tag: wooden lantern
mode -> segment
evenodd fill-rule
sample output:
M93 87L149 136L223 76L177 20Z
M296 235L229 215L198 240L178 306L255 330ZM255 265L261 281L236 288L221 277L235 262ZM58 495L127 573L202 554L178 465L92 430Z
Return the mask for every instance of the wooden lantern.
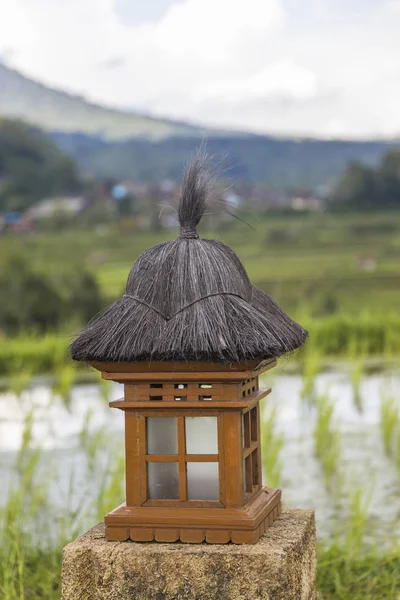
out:
M262 470L260 436L260 400L269 394L271 389L259 387L259 375L276 365L276 361L267 361L260 364L254 361L233 365L223 365L214 363L166 362L138 363L92 363L102 374L103 379L124 383L124 398L110 403L111 406L125 411L126 490L126 503L105 516L106 536L108 540L121 540L172 542L179 540L183 542L236 543L256 543L265 530L281 512L281 491L262 487Z
M75 360L87 362L102 372L103 378L124 383L124 398L110 405L125 411L126 503L105 516L106 534L109 540L208 542L255 543L280 512L280 491L262 487L259 403L271 390L259 388L259 375L274 366L277 358L302 346L308 333L290 318L266 293L252 285L242 264L231 248L216 240L199 238L196 228L206 208L212 180L207 175L207 162L200 154L185 173L178 213L180 232L177 240L158 244L146 250L138 257L129 274L124 295L89 323L71 344L71 355Z

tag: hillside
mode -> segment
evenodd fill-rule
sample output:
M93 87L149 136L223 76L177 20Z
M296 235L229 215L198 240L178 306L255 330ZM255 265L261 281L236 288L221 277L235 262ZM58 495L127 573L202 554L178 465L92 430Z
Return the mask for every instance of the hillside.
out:
M79 132L98 136L110 140L133 138L140 138L157 140L173 136L197 136L210 135L211 131L183 123L167 120L154 118L138 113L111 109L87 102L84 98L53 89L30 79L0 62L0 115L5 117L21 119L49 131Z
M400 142L328 140L284 138L205 129L180 122L154 118L132 112L114 110L89 103L83 98L52 89L32 80L9 68L0 62L0 117L17 118L39 127L48 132L59 147L75 159L83 172L97 177L126 178L149 182L165 178L180 179L183 164L202 138L207 138L208 153L226 157L225 166L229 177L269 185L279 189L302 187L312 188L332 183L342 172L350 160L357 160L372 166L376 165L388 148Z
M331 184L343 171L350 160L357 160L372 166L376 165L388 149L395 144L375 141L368 142L283 139L249 135L241 137L210 137L207 141L207 149L210 154L222 158L225 173L232 181L239 180L264 184L282 190L288 190L299 187L312 188ZM153 142L146 140L129 140L122 142L106 142L102 140L82 135L71 135L59 133L52 135L53 139L62 150L74 158L84 173L97 176L121 179L127 178L147 182L156 182L166 178L180 180L183 166L191 154L199 144L199 139L194 137L171 138Z

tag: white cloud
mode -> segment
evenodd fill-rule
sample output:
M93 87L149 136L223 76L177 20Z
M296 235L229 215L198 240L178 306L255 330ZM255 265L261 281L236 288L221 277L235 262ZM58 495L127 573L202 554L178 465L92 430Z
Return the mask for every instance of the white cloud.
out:
M116 0L14 0L2 7L0 23L0 54L7 51L13 65L28 75L58 87L84 94L92 100L113 105L136 107L146 111L223 126L287 133L334 135L392 134L400 131L399 99L400 39L398 35L399 18L383 4L377 9L346 16L346 3L324 0L325 11L317 10L313 1L307 9L305 4L300 27L294 1L285 0L183 0L171 6L158 21L139 25L124 23L116 10ZM304 23L313 22L313 27L306 30Z
M240 44L243 38L248 44L253 36L266 35L283 21L283 11L280 0L246 0L245 6L242 0L188 0L184 3L173 5L164 18L158 24L148 26L149 43L156 41L160 48L171 56L180 58L183 54L202 59L203 61L220 63L231 59L232 53L235 53L235 44Z
M389 0L387 3L387 7L391 10L400 11L400 0Z

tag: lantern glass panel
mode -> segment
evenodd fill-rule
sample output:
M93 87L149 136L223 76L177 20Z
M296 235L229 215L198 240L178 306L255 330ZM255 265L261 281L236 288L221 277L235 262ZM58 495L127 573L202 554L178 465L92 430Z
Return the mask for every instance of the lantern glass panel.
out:
M178 450L177 421L176 417L147 417L147 454L177 454Z
M213 416L209 417L185 417L186 443L186 454L218 454L218 439L217 416Z
M148 482L148 495L150 499L168 499L179 500L179 482L178 463L174 462L151 462L147 464Z
M214 462L187 462L187 480L188 500L210 500L219 501L219 482L218 463Z

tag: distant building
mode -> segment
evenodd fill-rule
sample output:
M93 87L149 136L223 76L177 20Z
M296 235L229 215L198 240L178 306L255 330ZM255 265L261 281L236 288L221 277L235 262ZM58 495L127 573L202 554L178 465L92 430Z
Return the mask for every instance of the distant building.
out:
M87 199L83 196L66 196L64 197L56 197L45 199L36 204L26 211L24 216L34 221L39 221L53 217L61 213L71 217L79 215L84 210L85 210L88 204Z
M243 200L241 196L230 189L229 191L225 192L224 197L224 199L228 207L234 208L238 208L243 204Z
M163 179L160 184L160 190L162 194L168 194L166 195L172 194L174 193L177 187L175 182L169 179Z
M320 211L323 207L323 203L321 199L313 196L302 196L298 195L300 196L295 196L291 198L291 209L298 211Z
M12 211L10 212L6 212L2 213L1 218L2 223L3 227L7 227L16 225L20 221L22 217L22 212Z
M28 218L21 212L11 211L13 212L5 212L0 215L0 232L23 233L29 233L32 229L32 220Z
M112 188L111 192L111 196L117 201L125 199L128 195L129 193L127 187L122 184L117 184Z
M141 198L148 197L150 187L149 184L133 181L128 180L124 180L119 182L116 187L123 188L126 192L128 194L139 199Z

